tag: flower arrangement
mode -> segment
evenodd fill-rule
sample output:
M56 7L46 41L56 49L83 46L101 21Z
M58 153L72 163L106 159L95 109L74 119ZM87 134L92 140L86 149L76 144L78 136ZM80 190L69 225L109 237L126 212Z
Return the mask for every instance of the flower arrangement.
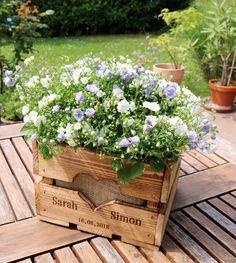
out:
M216 128L209 119L209 113L204 112L201 107L201 101L186 88L160 78L152 72L139 67L132 64L131 60L124 57L110 59L103 61L98 58L86 57L71 65L67 65L59 70L52 72L42 69L38 74L28 78L20 77L17 87L20 97L24 105L22 111L24 119L23 133L32 140L38 142L39 149L45 159L49 159L60 151L60 145L67 144L73 147L90 149L100 154L101 158L104 154L114 156L111 166L117 171L118 180L123 183L127 183L134 178L142 175L145 168L144 163L149 163L154 171L160 171L168 164L177 160L182 153L190 149L199 148L204 151L213 151L215 146L211 140L215 138Z

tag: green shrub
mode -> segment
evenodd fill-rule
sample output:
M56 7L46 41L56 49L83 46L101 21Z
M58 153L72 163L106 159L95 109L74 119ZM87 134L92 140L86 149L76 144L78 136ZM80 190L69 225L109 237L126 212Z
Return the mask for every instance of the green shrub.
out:
M164 0L166 1L158 0L121 0L117 1L113 0L60 0L62 1L54 0L33 0L42 10L51 9L55 11L55 15L47 19L46 23L49 25L49 30L43 32L49 36L65 36L70 35L93 34L125 33L142 32L149 30L156 30L163 26L162 20L156 20L155 16L159 14L161 10L165 7L172 9L182 8L186 7L189 0Z

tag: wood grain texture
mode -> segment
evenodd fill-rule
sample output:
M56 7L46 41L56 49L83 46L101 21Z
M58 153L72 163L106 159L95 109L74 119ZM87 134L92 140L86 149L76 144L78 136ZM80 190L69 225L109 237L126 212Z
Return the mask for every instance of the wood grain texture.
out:
M0 231L1 240L0 245L0 263L16 260L22 258L28 257L32 255L42 253L55 248L63 246L83 240L92 237L92 235L85 233L79 232L79 231L61 227L55 225L42 222L36 218L32 218L14 223L14 227L10 224L5 225L1 226Z
M195 158L189 154L185 154L182 159L183 160L189 164L197 170L200 171L204 170L208 168L209 167L205 165Z
M34 259L34 263L55 263L53 258L50 253L45 253L45 254L38 256L37 255Z
M175 210L192 204L215 196L226 192L234 190L236 187L236 179L235 172L236 166L232 164L228 163L227 164L219 166L203 171L191 175L185 176L180 178L172 210Z
M160 252L158 248L154 248L152 249L148 248L144 248L140 247L139 249L140 251L147 259L149 263L158 263L156 262L165 263L171 263L171 261L161 252Z
M19 220L27 218L32 217L32 213L18 184L8 165L6 160L1 150L0 151L0 164L1 170L0 175L0 179L7 195L9 199L11 205L14 211L17 220Z
M114 247L122 257L125 261L126 262L131 262L129 263L135 262L144 263L148 263L148 262L136 247L132 245L124 243L125 242L118 241L114 241L113 239L112 244Z
M196 169L183 160L181 162L181 168L186 174L190 174L198 172L197 171L197 169Z
M72 246L72 249L75 254L81 263L102 263L101 259L98 256L94 250L91 246L88 241L85 241L81 242Z
M125 262L115 249L110 243L107 239L99 237L98 237L91 240L91 244L93 248L102 260L105 263L125 263Z
M17 263L32 263L31 259L27 258L29 259L20 260L22 261L17 261ZM45 263L46 263L46 262L45 261Z
M72 251L69 247L64 247L66 248L63 248L55 250L53 254L55 258L58 263L63 263L68 262L72 263L76 263L80 262L78 260Z
M215 142L217 146L216 153L221 156L228 161L236 165L236 149L235 145L218 135Z
M219 164L211 159L210 158L211 155L205 154L200 151L194 150L196 151L190 151L186 154L189 156L191 156L203 164L207 167L210 168L217 166ZM216 159L217 157L217 155L213 154L214 157L211 157ZM224 161L223 163L221 162L220 163L221 164L223 164L226 162ZM218 157L221 160L223 160L222 159Z
M18 137L22 136L20 132L21 129L23 125L23 123L18 124L8 125L0 126L0 140L5 139L16 137Z
M220 197L220 198L229 205L235 209L236 209L236 198L235 196L230 194L227 194Z

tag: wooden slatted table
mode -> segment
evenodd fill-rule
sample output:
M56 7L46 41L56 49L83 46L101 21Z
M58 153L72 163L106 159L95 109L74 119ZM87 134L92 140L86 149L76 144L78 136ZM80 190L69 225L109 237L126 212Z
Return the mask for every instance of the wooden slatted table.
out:
M194 151L184 155L181 167L180 178L172 213L171 213L163 243L160 252L156 247L144 248L138 247L124 243L118 240L113 240L43 222L35 217L33 184L35 179L32 169L32 150L30 145L26 144L19 132L21 124L0 127L0 262L9 262L14 261L28 263L82 262L89 263L105 262L110 263L121 262L140 263L144 262L159 263L172 262L181 263L196 262L209 263L215 262L236 263L236 146L221 138L217 138L218 148L215 154L206 155L198 151Z

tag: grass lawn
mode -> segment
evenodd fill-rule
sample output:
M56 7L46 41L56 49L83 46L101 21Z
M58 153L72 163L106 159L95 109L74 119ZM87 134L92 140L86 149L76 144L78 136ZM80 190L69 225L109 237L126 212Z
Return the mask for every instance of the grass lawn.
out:
M147 50L147 43L144 35L110 35L108 36L95 36L72 38L61 38L39 39L35 44L35 65L32 71L36 71L42 67L49 67L53 66L56 67L70 63L86 55L92 54L103 58L122 55L126 56L127 55L135 61L139 61L140 57L146 61L146 67L152 69L152 64L160 62L169 62L168 58L165 54L161 54L157 51L154 53ZM196 60L193 55L189 52L188 59L185 64L186 72L183 84L190 88L194 93L201 96L205 96L209 95L209 92L206 81L202 78L202 73ZM12 54L12 49L10 46L4 47L2 51L10 58Z

